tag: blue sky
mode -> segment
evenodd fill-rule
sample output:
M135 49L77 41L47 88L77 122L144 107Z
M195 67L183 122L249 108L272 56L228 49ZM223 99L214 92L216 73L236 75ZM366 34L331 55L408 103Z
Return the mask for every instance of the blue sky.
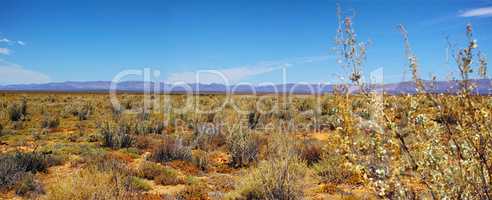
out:
M219 70L229 77L231 82L278 83L283 79L281 68L287 68L287 82L337 82L337 76L344 73L336 63L336 56L332 50L336 28L336 1L327 0L319 1L258 1L228 1L224 0L198 1L71 1L52 0L47 1L2 0L0 8L0 77L0 84L78 81L112 80L115 75L123 70L150 68L160 71L159 79L163 81L192 81L196 70ZM354 20L355 28L361 41L371 40L365 71L370 71L383 67L386 82L397 82L410 77L407 71L402 39L395 26L401 23L407 27L412 45L422 67L422 77L429 78L432 73L443 79L455 76L456 68L452 60L446 61L446 37L459 46L465 45L464 29L467 23L472 22L481 51L492 54L492 1L483 0L415 1L378 1L339 1L345 14L357 13ZM216 77L205 77L203 82L222 82Z

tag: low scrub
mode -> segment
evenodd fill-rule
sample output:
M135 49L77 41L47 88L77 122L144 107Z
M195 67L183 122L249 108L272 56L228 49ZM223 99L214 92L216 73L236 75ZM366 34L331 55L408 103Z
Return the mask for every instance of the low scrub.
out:
M117 156L117 155L110 153L105 153L101 155L100 154L96 155L91 155L88 157L86 157L86 167L88 168L92 168L102 172L110 172L128 176L133 174L133 171L129 169L127 165L128 161L123 158Z
M38 153L18 153L13 154L3 155L0 156L0 190L9 190L16 184L20 181L29 173L34 174L38 172L47 172L48 167L53 165L60 164L60 161L56 158L50 155L46 155Z
M58 116L54 116L48 113L45 113L42 118L41 121L41 127L44 128L57 128L59 126L60 122Z
M184 184L185 182L185 180L183 178L179 177L178 173L174 170L169 168L165 168L161 173L161 174L156 177L155 177L154 181L156 184L165 185L173 185Z
M188 186L182 191L181 191L176 195L176 199L179 200L203 200L210 199L208 195L208 189L205 185L205 184L196 183Z
M209 162L208 153L204 151L200 150L198 150L194 152L192 158L192 163L197 166L200 170L204 171L208 170L209 166Z
M158 145L152 154L151 159L154 161L163 163L175 160L178 160L191 161L192 157L192 152L190 147L186 146L183 145L180 139L176 139L169 137L164 140L162 144Z
M260 143L257 137L249 133L243 132L239 132L237 133L232 133L229 137L227 141L227 150L231 157L230 165L235 168L247 166L257 161L259 151Z
M147 191L151 190L151 188L150 184L149 184L142 179L134 176L129 176L126 181L126 183L127 187L131 190L140 191Z
M55 184L48 186L46 199L55 200L60 200L71 199L75 200L98 199L124 199L129 198L132 187L129 183L128 178L117 173L109 172L104 172L94 169L83 169L70 176L66 177L59 177Z
M306 142L300 146L299 154L301 159L307 162L308 165L312 165L320 161L322 156L323 151L322 150L321 145L311 142Z
M115 127L110 125L107 123L103 125L102 126L99 131L102 138L102 144L100 144L104 147L108 147L114 149L126 148L130 147L134 144L135 140L134 136L131 135L122 126Z
M159 164L147 161L143 161L140 165L137 173L139 177L147 179L152 180L157 184L164 185L172 185L183 184L184 180L178 176L178 173L173 169L159 165Z
M76 105L71 104L67 105L64 109L63 112L63 116L65 117L69 117L67 116L71 115L75 117L80 121L87 120L93 111L94 109L91 104L87 103L83 103L85 104L74 104Z
M322 160L318 163L313 166L314 171L318 176L322 182L336 184L346 184L357 185L363 182L362 176L356 171L345 165L346 161L344 157L340 155L334 154L324 155Z
M27 115L27 102L25 99L20 102L22 103L14 103L8 106L7 108L9 119L13 122L20 121L24 120Z
M258 167L248 171L248 175L240 181L238 189L227 196L228 199L235 199L242 200L251 199L286 200L303 199L304 195L303 190L305 189L305 185L304 177L305 179L307 169L304 163L300 159L293 157L289 158L284 158L267 161L260 163Z
M26 197L30 199L34 199L37 195L42 194L44 194L44 190L41 184L35 179L33 174L32 173L28 173L16 184L15 189L15 193L18 195Z
M153 180L158 176L165 170L164 167L156 163L147 161L143 161L139 166L138 171L137 173L139 177L151 180Z

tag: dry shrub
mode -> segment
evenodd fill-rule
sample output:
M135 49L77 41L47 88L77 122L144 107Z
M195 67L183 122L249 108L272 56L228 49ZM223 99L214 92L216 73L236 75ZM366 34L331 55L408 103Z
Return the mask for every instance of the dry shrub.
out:
M303 144L302 145L300 151L300 158L305 161L306 161L308 165L311 165L316 163L321 159L323 151L321 145L311 142L307 142Z
M87 120L93 111L94 109L92 105L88 103L80 103L76 104L69 104L63 108L62 115L65 118L71 115L75 117L80 121Z
M142 178L153 180L156 184L167 185L173 185L182 184L185 182L184 179L180 178L179 175L174 169L167 167L162 166L156 163L145 161L140 164L140 165L137 171L137 175Z
M343 156L336 154L331 154L329 155L324 155L322 160L318 163L313 166L314 171L318 176L322 182L326 183L339 184L346 184L357 185L362 183L362 176L354 170L353 170L348 166L346 164L347 162Z
M265 199L269 200L286 199L304 199L304 191L305 186L306 166L302 161L294 157L290 158L285 158L262 162L258 167L251 170L245 178L240 181L237 192L236 191L229 196L230 199Z
M156 120L145 120L138 123L135 126L135 133L140 135L151 134L162 134L165 128L164 123L160 121Z
M24 175L22 179L16 184L15 188L15 192L17 195L24 196L31 199L32 198L33 200L36 196L40 194L44 194L44 190L40 183L36 180L35 179L33 174L31 173L26 173L28 174Z
M57 128L59 126L60 122L60 121L58 117L59 116L55 116L48 113L45 113L42 118L41 121L41 127L44 128Z
M111 172L120 174L125 175L129 175L133 174L133 171L128 168L127 164L128 164L127 160L123 159L120 157L112 153L106 153L102 155L90 155L87 159L86 164L86 168L93 168L99 171L104 172Z
M324 193L333 194L340 190L338 189L336 184L328 183L324 184L322 184L320 188L320 192Z
M27 115L27 103L26 99L24 99L20 102L22 103L14 103L10 105L9 104L7 108L9 119L13 122L20 121L24 120Z
M135 147L137 147L139 149L149 149L147 148L151 147L152 142L151 138L150 138L146 136L137 136L135 140Z
M75 113L73 113L80 121L87 120L91 114L91 113L93 110L93 108L91 104L87 103L86 104L80 105L77 109Z
M164 167L156 163L151 162L147 161L144 161L139 165L138 172L137 172L139 177L147 179L154 180L154 178L158 176L164 171Z
M183 172L187 174L196 175L198 174L199 170L196 165L188 161L179 160L175 160L167 163L170 167L174 169L178 169Z
M0 190L10 189L13 186L25 176L29 172L33 173L40 172L46 172L49 166L45 156L37 153L19 153L19 152L15 154L5 155L0 156Z
M209 123L205 123L203 124L199 124L194 127L194 130L192 138L192 143L193 147L206 151L209 151L217 148L226 144L226 136L221 133L219 128L214 124Z
M180 139L176 139L169 137L164 140L162 144L158 145L156 149L153 152L151 156L152 160L157 162L161 162L162 163L177 160L191 161L192 157L192 155L191 148L183 145Z
M248 166L253 163L257 161L260 145L258 138L254 135L248 132L239 131L231 134L227 140L227 150L231 157L230 164L231 166L236 168L241 167Z
M258 166L249 170L244 178L240 180L236 191L232 192L228 198L233 199L266 199L270 200L283 199L304 199L305 180L307 168L304 162L298 158L297 153L295 150L295 142L286 134L276 134L271 136L272 140L269 144L269 160L261 162Z
M126 148L131 147L134 143L135 139L134 136L130 135L124 126L119 125L121 126L116 127L112 126L108 123L104 123L101 127L99 131L102 138L102 144L100 144L104 147L108 147L113 149Z
M59 200L72 199L76 200L97 199L124 199L130 197L127 185L125 185L126 177L110 171L102 172L95 169L83 169L67 177L58 177L57 181L47 187L47 194L46 199L55 200Z
M152 189L150 185L142 179L134 176L129 176L131 177L128 177L126 181L127 181L127 187L131 188L130 189L130 190L143 191L148 191Z
M207 183L211 188L211 190L218 192L228 192L234 189L235 188L236 180L233 175L218 173L214 173L216 174L211 174L209 178L207 179Z
M134 146L139 149L144 150L153 150L151 149L159 145L162 139L163 138L157 135L139 135L135 137L135 142Z
M208 189L204 184L196 183L197 184L192 184L188 186L182 191L177 194L176 197L177 200L207 200L209 199L208 194Z
M192 156L192 163L197 166L200 170L204 171L208 170L209 166L209 162L208 153L204 151L200 150L198 150L194 152Z
M169 168L164 168L164 169L159 175L155 177L154 181L156 184L165 185L173 185L184 184L185 182L185 180L183 178L179 177L178 173L174 170Z

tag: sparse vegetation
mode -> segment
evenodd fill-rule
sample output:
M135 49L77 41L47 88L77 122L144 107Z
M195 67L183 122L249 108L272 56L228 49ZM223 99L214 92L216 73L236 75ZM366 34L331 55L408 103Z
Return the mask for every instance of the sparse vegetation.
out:
M254 162L256 162L258 158L259 148L259 141L255 136L248 132L244 132L238 131L240 132L235 132L230 135L227 141L227 148L230 155L231 159L230 165L234 167L240 167L247 166Z
M55 165L60 164L60 161L52 156L38 153L24 153L18 152L13 154L0 155L0 190L8 190L18 183L23 187L22 184L27 184L28 178L24 179L25 176L30 176L38 172L47 172L48 167ZM22 188L22 192L21 190L20 193L24 194L28 188ZM23 185L27 187L29 185ZM24 183L22 182L27 181Z
M191 148L184 145L181 139L177 139L169 137L165 139L164 140L164 141L156 147L152 154L152 160L158 162L164 163L169 161L178 160L191 161L192 157L192 153Z
M48 113L45 113L41 121L41 127L44 128L56 128L58 127L60 122L58 117L56 116L54 116Z
M302 161L294 157L290 158L277 159L260 163L258 167L251 170L241 182L235 195L231 195L231 199L302 199L304 195L305 182L304 180L306 173L306 168Z
M102 146L111 148L115 149L132 147L131 146L134 144L135 140L134 136L130 135L126 126L120 124L118 127L115 127L109 124L110 123L106 123L101 126L100 131L99 129L102 139Z
M333 94L305 95L233 95L229 98L220 94L153 94L151 100L166 99L165 106L145 106L143 94L117 93L123 107L113 107L107 94L93 93L35 93L23 94L2 92L0 102L0 199L24 198L31 199L234 199L242 200L259 199L275 200L320 199L492 199L492 96L481 96L476 93L475 79L487 77L487 62L484 52L480 50L471 25L465 27L466 44L459 50L450 44L459 77L452 81L459 92L455 94L439 94L432 92L436 80L425 81L420 76L418 60L410 45L410 34L402 24L397 27L403 38L404 53L412 79L411 88L416 90L415 94L393 95L379 92L378 84L368 83L364 66L369 45L358 38L352 17L344 17L339 9L339 25L335 42L341 68L348 72ZM224 106L216 112L197 112L218 109L224 101ZM181 109L188 102L192 109Z
M9 119L13 122L21 121L25 119L27 115L27 101L28 100L24 99L19 103L13 103L7 107Z

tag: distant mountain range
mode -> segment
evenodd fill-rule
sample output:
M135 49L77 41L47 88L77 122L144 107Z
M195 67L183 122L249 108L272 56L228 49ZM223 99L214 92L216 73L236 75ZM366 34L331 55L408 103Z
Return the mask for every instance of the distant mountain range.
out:
M250 94L254 93L261 94L284 93L301 94L309 94L332 93L337 85L329 84L297 84L261 85L252 86L242 85L236 85L228 86L220 84L198 84L176 85L161 83L158 85L149 82L147 85L151 92L170 93L184 93L188 92L199 93L225 93L228 91L235 94ZM108 92L111 87L111 82L107 81L71 82L64 82L37 84L26 84L0 85L0 91L42 92ZM381 85L374 85L374 90L378 92L384 91L389 94L412 94L416 93L416 88L414 82L403 82L399 83L393 83ZM437 81L433 83L429 81L423 81L427 92L438 93L457 93L460 87L458 81ZM117 84L116 90L120 92L144 92L145 82L139 81L130 81L126 82L121 82ZM476 85L475 92L482 95L492 95L492 79L477 79L470 82ZM353 92L358 92L358 87L352 85L349 89Z

